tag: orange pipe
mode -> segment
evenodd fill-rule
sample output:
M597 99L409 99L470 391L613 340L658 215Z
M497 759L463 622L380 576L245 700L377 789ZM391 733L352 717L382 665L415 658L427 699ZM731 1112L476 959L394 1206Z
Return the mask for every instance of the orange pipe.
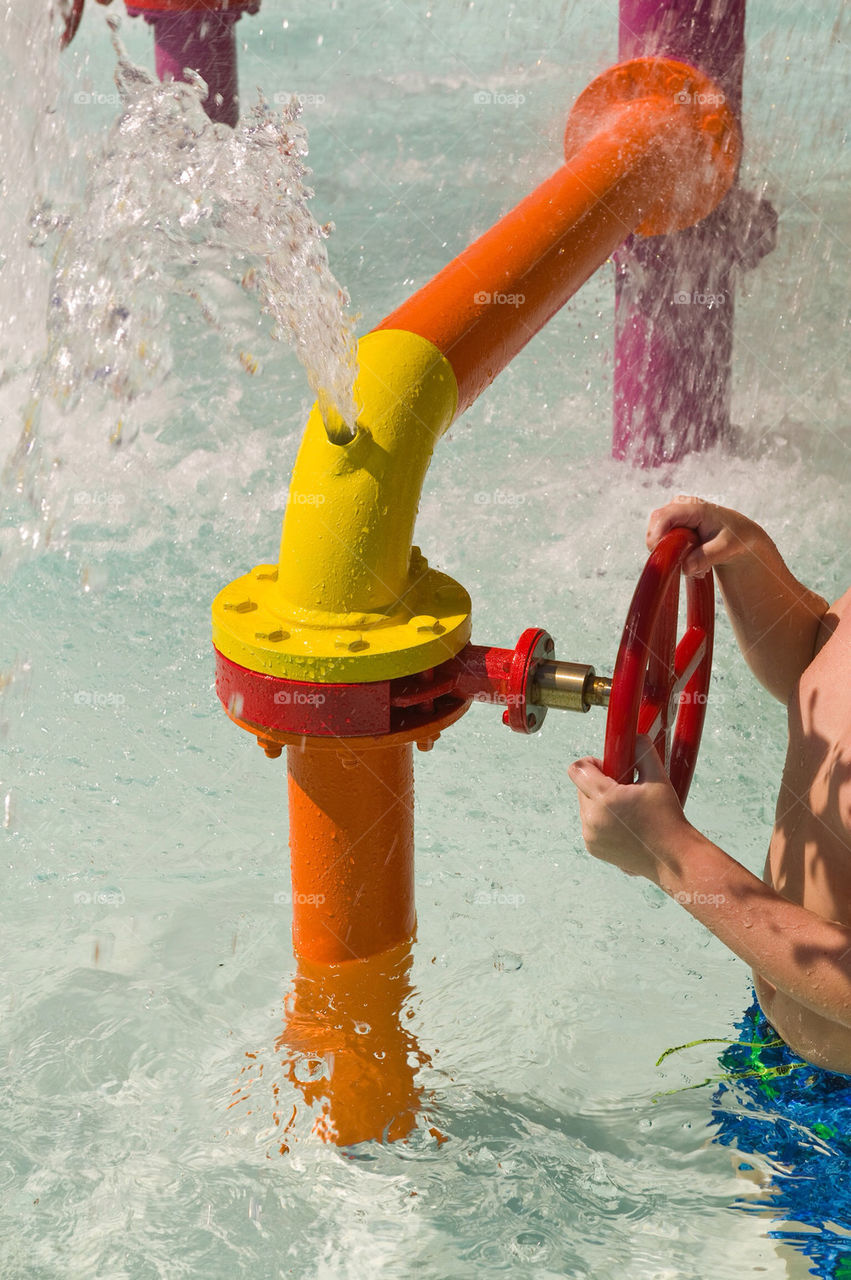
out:
M433 343L450 360L459 388L458 415L466 410L525 345L598 268L641 221L640 195L648 180L644 172L632 172L616 186L608 163L603 170L561 168L377 327L412 331Z
M312 1130L315 1136L342 1146L374 1139L392 1141L404 1138L415 1127L423 1090L416 1084L417 1070L429 1061L404 1016L405 1006L413 991L410 984L411 948L410 943L354 964L318 965L299 957L293 990L287 1000L285 1028L277 1044L286 1076L316 1113ZM289 1149L287 1134L282 1134L281 1153ZM284 1119L285 1107L281 1107L275 1119Z
M635 229L654 235L691 224L711 210L732 182L739 151L738 126L711 81L693 68L665 60L639 59L606 72L580 97L569 119L565 142L567 163L378 325L379 329L404 329L428 339L449 359L459 384L459 416L523 347ZM709 111L689 106L707 101L713 104Z
M287 746L293 910L293 944L297 955L318 963L337 964L381 953L412 938L415 929L413 842L413 771L411 743L352 739L321 740L305 738L300 745Z

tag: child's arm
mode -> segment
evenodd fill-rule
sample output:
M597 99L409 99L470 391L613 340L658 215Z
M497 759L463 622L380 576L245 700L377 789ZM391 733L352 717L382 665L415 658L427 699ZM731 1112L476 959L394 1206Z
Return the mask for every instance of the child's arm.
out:
M820 637L821 624L829 608L827 601L798 582L786 566L774 543L759 525L735 511L693 498L682 497L651 514L647 534L648 548L653 549L664 534L678 525L695 529L702 544L691 553L684 565L687 574L702 574L714 567L739 646L754 675L780 702L787 703L803 671L813 659Z
M592 855L657 884L771 984L813 1012L851 1029L851 930L787 900L698 832L686 819L650 739L639 738L638 784L619 784L604 775L598 760L586 758L571 764L568 773L578 789L585 842Z

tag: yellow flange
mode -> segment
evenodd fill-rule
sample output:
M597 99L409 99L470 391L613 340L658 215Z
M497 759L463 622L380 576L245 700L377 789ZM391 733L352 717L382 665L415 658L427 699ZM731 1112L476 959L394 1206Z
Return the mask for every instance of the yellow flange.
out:
M470 640L470 602L465 589L448 577L430 569L418 549L411 546L422 483L436 442L452 422L457 406L457 385L450 363L430 342L412 333L391 330L371 333L358 343L359 375L354 392L361 406L356 437L344 446L330 442L317 406L311 412L291 479L278 565L260 565L222 590L213 603L213 641L218 650L233 661L252 670L291 679L322 682L374 681L420 672L453 656Z

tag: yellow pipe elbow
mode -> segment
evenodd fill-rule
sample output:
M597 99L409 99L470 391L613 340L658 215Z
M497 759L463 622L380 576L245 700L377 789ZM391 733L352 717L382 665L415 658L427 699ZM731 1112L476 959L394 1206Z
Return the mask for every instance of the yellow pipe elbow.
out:
M359 376L355 392L361 406L356 438L344 446L331 444L317 407L312 410L293 472L282 533L279 584L282 604L292 618L304 613L337 614L342 623L352 614L393 612L410 585L409 564L414 526L423 482L435 443L450 425L457 406L457 385L449 362L428 340L404 331L370 333L358 343Z
M311 413L291 478L278 566L261 565L220 592L213 605L214 644L228 658L251 669L298 680L350 682L379 680L418 672L454 656L470 638L470 600L460 584L430 569L412 541L422 485L435 444L454 419L458 401L457 384L450 363L428 340L405 331L371 332L359 342L356 396L361 406L356 437L345 446L329 441L317 405Z

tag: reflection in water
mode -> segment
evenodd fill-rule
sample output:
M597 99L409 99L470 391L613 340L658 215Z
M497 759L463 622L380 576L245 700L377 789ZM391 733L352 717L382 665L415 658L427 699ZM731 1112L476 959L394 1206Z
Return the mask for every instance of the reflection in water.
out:
M410 983L411 947L410 942L378 956L337 965L321 965L299 958L294 984L285 1004L285 1027L275 1045L286 1083L272 1082L273 1118L280 1154L289 1151L296 1129L299 1093L314 1115L310 1133L340 1147L371 1140L392 1141L406 1138L417 1125L422 1103L422 1090L415 1081L418 1070L430 1063L407 1024L414 1012L406 1006L413 989ZM251 1054L234 1106L249 1100L265 1069ZM441 1142L442 1136L432 1127L431 1134Z

